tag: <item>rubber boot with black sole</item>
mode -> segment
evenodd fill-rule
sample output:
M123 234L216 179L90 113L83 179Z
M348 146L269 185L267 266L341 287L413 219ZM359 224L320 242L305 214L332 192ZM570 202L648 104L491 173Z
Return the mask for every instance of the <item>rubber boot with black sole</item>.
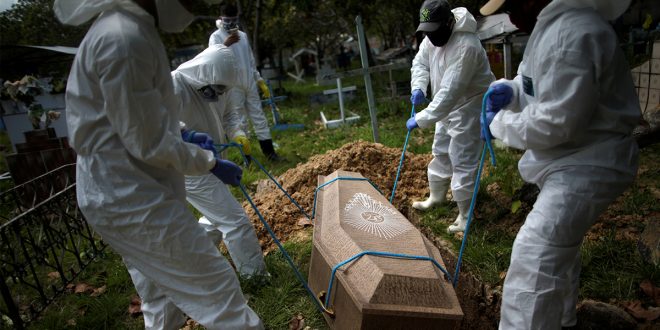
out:
M280 161L281 159L275 152L272 139L269 139L265 140L259 140L259 144L261 148L262 152L267 158L268 160L273 161Z

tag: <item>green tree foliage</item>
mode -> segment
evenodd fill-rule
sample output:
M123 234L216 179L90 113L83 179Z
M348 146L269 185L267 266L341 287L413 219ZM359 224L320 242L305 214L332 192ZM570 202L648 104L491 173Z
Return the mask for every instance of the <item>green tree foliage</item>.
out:
M0 29L2 32L2 37L0 41L1 45L43 45L50 46L55 45L76 47L82 39L90 24L77 27L67 26L60 23L55 16L52 7L54 0L20 0L8 10L0 13Z
M260 53L258 58L269 57L274 58L283 49L296 49L302 47L308 47L329 55L335 52L340 42L351 37L356 38L355 17L361 15L367 35L371 37L379 37L383 42L383 48L411 45L414 41L414 34L418 21L418 12L423 0L319 0L315 1L301 0L226 0L236 4L241 10L241 25L252 39L254 30L258 27L257 43ZM75 27L62 25L56 18L52 10L53 0L19 0L12 8L0 14L1 44L6 45L24 44L76 46L80 43L91 22ZM204 15L181 34L162 34L164 44L170 50L185 46L194 45L206 46L210 35L215 29L215 20L219 15L219 5L210 6L200 1L195 9L195 13ZM479 7L485 0L449 1L453 7L464 6L476 15ZM255 22L255 17L259 17L259 22Z

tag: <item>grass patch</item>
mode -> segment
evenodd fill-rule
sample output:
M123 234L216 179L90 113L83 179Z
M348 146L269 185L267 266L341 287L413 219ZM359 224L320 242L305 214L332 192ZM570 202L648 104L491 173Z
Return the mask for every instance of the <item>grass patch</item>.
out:
M582 265L580 289L580 297L604 300L614 299L625 300L636 299L638 295L640 282L648 278L653 283L660 283L660 268L644 262L637 251L636 242L625 240L616 240L613 230L609 235L602 237L598 240L585 242L581 248L582 258Z
M0 175L9 171L6 159L6 155L13 152L12 146L10 141L9 136L6 131L0 131L0 150L4 149L4 151L0 151ZM0 193L6 191L10 189L14 186L12 180L0 180Z
M468 268L471 273L481 280L492 285L501 284L502 278L502 274L507 271L509 265L513 242L515 237L511 234L501 230L487 230L476 222L470 229L468 240L464 254L463 259ZM452 242L460 247L460 242L452 237Z
M41 318L30 324L30 329L144 329L142 317L131 317L127 312L131 297L136 294L133 284L120 256L108 249L104 256L92 263L80 273L75 283L86 283L96 288L103 286L107 287L106 292L97 297L91 297L89 293L79 294L65 294L50 305L42 314Z
M92 264L81 273L76 283L86 283L94 287L107 286L107 291L98 297L92 297L87 294L66 294L54 302L45 310L40 319L30 324L30 329L144 329L143 317L131 317L127 311L131 297L136 293L129 275L119 255L109 250L109 252ZM302 315L306 324L314 329L326 329L325 321L279 250L275 250L265 257L267 268L272 275L268 284L264 286L262 278L249 279L241 278L241 287L250 305L261 318L267 329L288 329L291 316ZM306 280L311 254L311 239L303 242L290 242L283 244Z
M489 155L486 160L487 164L485 164L487 171L486 175L482 174L482 187L486 187L492 183L496 183L508 197L512 197L515 191L521 187L524 182L521 177L518 170L518 162L522 154L520 151L510 148L495 148L496 166L493 167Z
M447 226L449 225L445 219L448 219L457 212L455 205L445 203L429 210L424 212L420 217L420 221L423 226L430 228L432 232L436 235L442 235L446 234Z
M266 286L261 285L260 279L241 281L243 291L249 298L249 304L262 319L266 329L289 329L289 322L295 315L302 315L306 325L314 329L323 329L327 328L322 316L311 299L280 251L276 250L266 256L265 261L271 276L270 283ZM312 246L311 239L303 242L288 242L283 245L294 261L302 275L307 279Z

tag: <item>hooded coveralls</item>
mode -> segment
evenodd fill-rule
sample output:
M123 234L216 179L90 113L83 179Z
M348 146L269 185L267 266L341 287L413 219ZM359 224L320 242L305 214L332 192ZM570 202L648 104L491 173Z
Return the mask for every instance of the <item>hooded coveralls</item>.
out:
M223 94L218 102L206 102L197 90L206 85L221 85L232 87L237 85L239 70L236 64L236 59L231 50L223 45L213 45L208 48L191 60L182 64L172 72L175 93L181 101L181 111L180 120L186 124L186 128L209 134L216 143L227 143L227 132L230 138L245 134L240 128L240 120L235 111L224 111L226 98ZM247 215L242 207L234 197L228 187L211 173L200 176L186 176L187 200L204 215L207 221L199 221L211 235L220 232L237 269L242 274L248 276L265 274L266 270L260 245Z
M264 113L257 85L257 81L262 78L256 68L255 59L249 44L247 36L244 32L239 30L240 40L229 47L235 54L240 71L239 76L239 87L232 88L229 92L229 107L240 115L241 121L241 129L247 133L249 128L248 116L252 122L254 131L259 141L272 140L268 121ZM229 33L223 27L219 19L216 23L218 29L210 35L209 45L223 44Z
M451 179L452 194L455 201L465 201L470 199L473 192L481 147L479 117L483 95L494 78L489 65L487 56L476 34L477 22L466 8L460 7L452 10L456 20L452 34L447 43L442 47L435 47L426 36L421 43L411 68L411 90L421 89L425 94L430 81L432 90L432 100L426 108L415 115L415 119L420 128L426 128L435 125L435 134L432 149L433 158L428 167L428 182Z
M617 44L617 37L606 19L613 19L620 15L630 2L624 1L571 1L555 0L546 6L538 16L535 28L531 34L516 79L507 82L514 90L513 101L495 116L489 127L493 136L510 146L526 151L519 162L519 170L524 180L538 185L542 189L514 242L510 264L504 284L500 329L556 329L575 325L580 265L579 249L585 234L599 216L633 181L638 165L638 147L631 134L639 119L640 111L631 76L624 56ZM624 3L620 11L613 11L612 7L619 7Z
M98 0L69 1L57 0L53 8L61 22L78 25L98 15L79 47L69 76L66 95L68 132L71 144L77 153L77 203L90 225L124 260L133 278L135 286L143 301L145 327L149 329L178 329L184 322L182 311L209 329L262 329L261 320L247 305L232 267L221 254L187 208L183 174L200 175L207 173L216 163L212 153L182 140L179 126L177 100L174 94L166 53L151 15L131 0Z

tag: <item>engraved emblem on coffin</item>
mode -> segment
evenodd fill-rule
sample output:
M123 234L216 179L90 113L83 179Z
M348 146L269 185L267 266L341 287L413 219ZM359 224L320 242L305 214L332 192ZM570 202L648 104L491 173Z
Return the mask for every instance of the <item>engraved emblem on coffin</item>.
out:
M353 227L384 239L393 238L411 229L411 224L390 207L386 206L381 202L374 199L369 195L365 193L356 193L344 208L344 221Z

